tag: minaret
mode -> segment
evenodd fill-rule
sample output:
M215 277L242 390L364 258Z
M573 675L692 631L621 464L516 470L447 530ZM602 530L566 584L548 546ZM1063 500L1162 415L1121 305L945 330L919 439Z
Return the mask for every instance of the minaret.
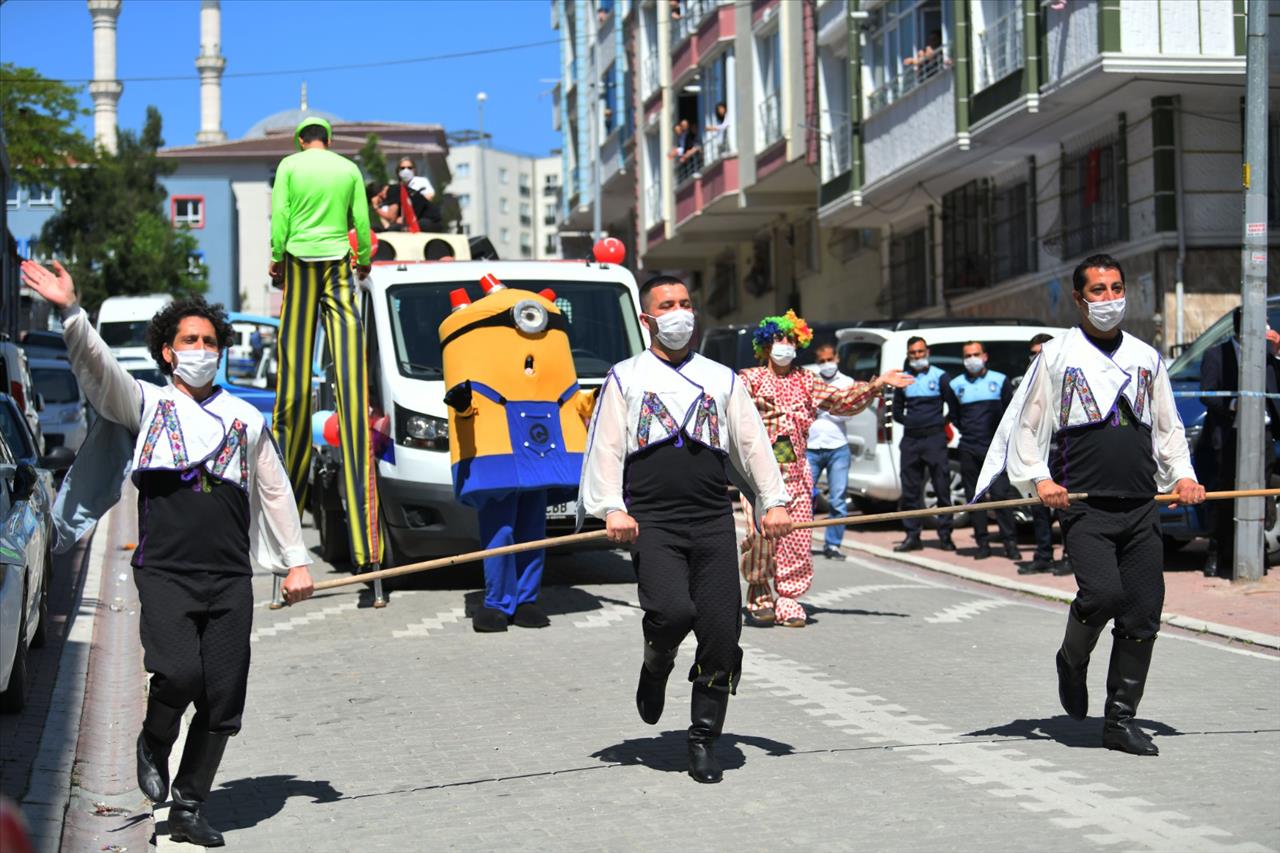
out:
M221 126L221 77L227 62L220 52L220 0L202 0L200 16L200 53L195 62L200 78L201 108L201 128L196 137L197 142L203 144L224 142L227 138Z
M121 0L86 0L92 20L94 60L94 78L88 87L94 103L94 138L97 145L113 155L117 150L117 105L123 90L123 84L117 79L116 42L116 23L121 7Z

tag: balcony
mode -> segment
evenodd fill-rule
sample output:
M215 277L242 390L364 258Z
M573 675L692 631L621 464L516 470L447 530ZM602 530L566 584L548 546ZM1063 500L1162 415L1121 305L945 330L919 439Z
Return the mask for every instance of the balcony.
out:
M904 60L903 69L893 69L893 75L883 84L868 95L868 113L872 114L894 103L939 75L946 69L951 68L952 62L942 47L921 58Z
M672 16L670 24L671 46L674 50L684 39L695 33L707 15L714 13L718 4L717 0L683 0L677 7L672 9ZM680 17L675 17L678 8Z
M681 160L677 159L675 166L675 180L677 187L699 176L703 165L702 151L696 151L687 159Z
M979 53L977 60L977 77L974 90L981 90L1010 75L1023 66L1023 10L1015 5L978 35Z
M659 88L659 66L656 45L646 45L642 65L642 98L645 100Z
M763 101L758 105L757 130L757 151L762 151L782 138L781 108L780 95L777 91L766 95Z
M824 182L850 170L852 162L852 148L848 114L830 113L830 133L826 136L825 157L822 172Z
M708 165L715 164L726 157L735 156L737 152L729 129L717 131L709 131L704 146L704 162Z
M651 227L663 221L661 182L655 180L650 182L645 189L645 217L646 227Z

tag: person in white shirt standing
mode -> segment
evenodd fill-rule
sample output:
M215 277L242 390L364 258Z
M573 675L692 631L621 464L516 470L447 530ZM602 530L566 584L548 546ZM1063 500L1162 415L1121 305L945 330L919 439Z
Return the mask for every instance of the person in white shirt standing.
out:
M815 488L823 471L827 474L828 496L831 517L846 517L846 495L851 457L845 426L851 416L836 415L821 409L809 430L806 454ZM836 346L832 343L822 343L814 350L817 370L824 384L835 390L843 390L856 384L853 378L839 371ZM844 561L845 557L840 548L845 528L842 524L825 528L823 556L833 560Z

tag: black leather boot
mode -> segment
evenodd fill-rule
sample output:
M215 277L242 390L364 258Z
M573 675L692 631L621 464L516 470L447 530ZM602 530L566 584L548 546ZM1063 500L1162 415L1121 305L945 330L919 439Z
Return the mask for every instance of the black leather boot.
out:
M717 783L721 781L723 773L714 753L715 742L721 734L729 700L730 693L695 683L692 690L691 721L688 738L689 774L695 781L702 783Z
M169 760L172 747L177 738L183 710L173 708L158 701L153 697L149 697L142 728L137 741L137 776L139 788L154 804L166 801L169 787Z
M1064 639L1056 658L1059 686L1059 695L1062 706L1068 715L1077 720L1083 720L1088 714L1087 669L1090 656L1102 630L1102 626L1095 627L1079 621L1073 606L1069 611Z
M1154 638L1147 640L1137 640L1115 635L1108 674L1103 743L1106 748L1143 756L1156 756L1159 751L1151 739L1136 723L1135 715L1143 694L1154 645Z
M673 668L676 656L676 650L662 651L655 648L646 640L644 651L644 656L636 693L636 706L642 720L652 726L658 723L663 712L665 699L665 690L669 675Z
M924 547L919 533L908 533L905 539L893 547L893 551L898 552L904 552L920 550Z
M223 846L223 835L210 827L203 813L204 804L209 794L229 736L209 732L199 725L193 725L188 732L178 772L172 783L172 801L168 821L171 839L209 847Z

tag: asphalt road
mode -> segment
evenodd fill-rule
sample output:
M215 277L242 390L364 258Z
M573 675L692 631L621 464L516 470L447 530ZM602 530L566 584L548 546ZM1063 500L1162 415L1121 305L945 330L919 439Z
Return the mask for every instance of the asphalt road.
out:
M744 628L745 673L717 751L727 771L720 786L700 786L684 775L688 685L679 677L691 660L691 642L682 649L662 722L652 728L639 720L632 701L641 648L640 617L629 559L611 551L552 557L542 598L554 621L548 629L475 635L466 616L477 595L462 589L419 588L393 593L389 608L374 611L361 587L350 587L282 611L267 610L271 579L259 576L253 666L244 731L230 743L209 807L210 822L225 831L229 850L375 851L526 848L565 850L763 849L1280 851L1280 658L1167 630L1160 639L1140 716L1162 750L1159 758L1137 758L1099 748L1108 637L1101 639L1090 678L1093 717L1079 723L1063 716L1057 704L1053 661L1066 608L871 558L818 562L807 629ZM167 841L164 809L157 811L157 850L192 849Z

